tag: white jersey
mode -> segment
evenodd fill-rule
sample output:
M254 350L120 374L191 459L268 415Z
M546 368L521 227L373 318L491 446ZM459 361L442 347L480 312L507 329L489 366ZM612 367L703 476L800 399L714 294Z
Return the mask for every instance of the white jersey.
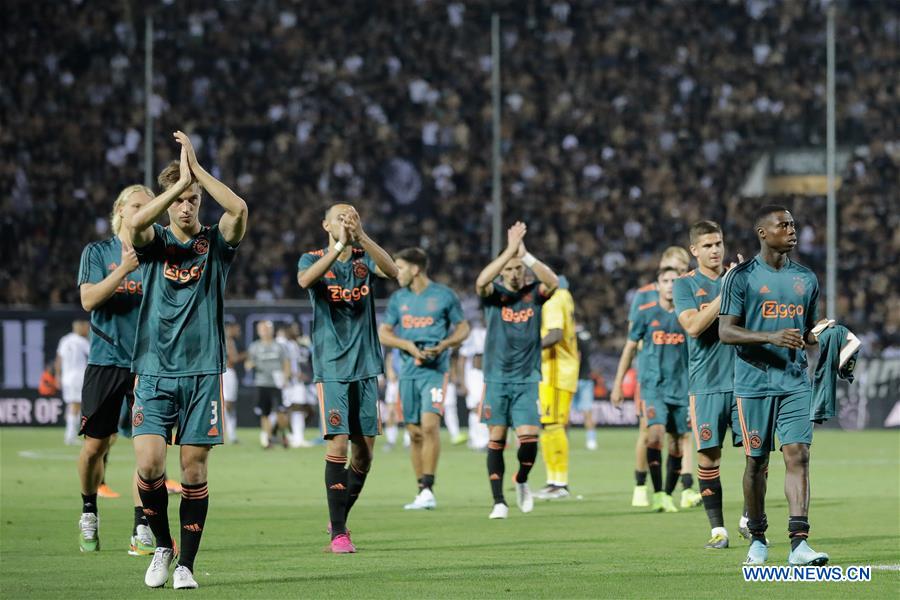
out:
M66 335L60 340L57 351L61 367L60 379L63 395L63 401L68 402L80 402L85 371L87 367L90 345L88 339L73 332Z
M281 336L276 336L276 341L284 347L286 351L292 376L291 381L286 384L283 389L283 405L287 406L307 404L311 398L315 397L308 394L306 385L302 383L301 377L302 371L302 365L305 360L309 360L309 350L299 344L296 340Z
M75 333L69 333L60 340L56 354L60 357L61 365L61 370L60 379L63 384L83 381L85 371L87 367L88 358L90 350L90 344L87 338Z
M466 387L466 406L472 410L482 399L484 382L482 369L474 367L474 357L484 354L486 334L486 329L479 324L472 328L468 337L459 350L459 354L465 359L464 366L464 380Z

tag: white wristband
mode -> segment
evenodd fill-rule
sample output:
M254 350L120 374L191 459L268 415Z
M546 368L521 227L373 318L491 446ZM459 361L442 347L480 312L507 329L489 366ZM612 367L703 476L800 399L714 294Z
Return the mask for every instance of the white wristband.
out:
M337 241L334 246L334 248L337 252L341 252L345 247L345 246L341 241Z
M537 260L531 253L527 253L522 257L522 261L527 268L532 268L537 261Z

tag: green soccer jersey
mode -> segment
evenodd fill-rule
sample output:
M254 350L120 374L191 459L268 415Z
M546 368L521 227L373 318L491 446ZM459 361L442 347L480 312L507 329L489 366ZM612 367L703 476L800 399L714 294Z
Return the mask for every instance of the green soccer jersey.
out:
M227 275L237 250L225 241L217 225L205 226L189 241L181 243L168 228L154 223L155 237L148 245L135 248L141 267L144 285L144 300L140 309L132 370L137 374L170 377L217 374L225 371L224 314L224 292Z
M656 301L649 305L644 305L639 311L629 330L629 338L633 341L643 341L642 353L646 355L641 383L641 396L646 399L661 399L670 404L688 405L688 358L684 332L678 322L675 310L666 311Z
M659 296L657 288L655 283L649 283L639 288L634 294L629 311L628 323L633 323L640 311L641 307L649 306L658 301ZM645 364L646 358L646 354L640 350L637 354L636 366L638 382L642 386L647 383L644 377L644 373L648 371ZM650 371L653 371L651 366Z
M789 259L780 270L773 269L759 255L731 270L724 279L720 314L740 317L739 325L751 331L773 332L788 328L797 328L805 335L817 322L819 289L817 278L811 270ZM735 368L734 394L740 397L751 397L784 395L811 388L807 372L808 362L805 350L788 349L769 344L737 345Z
M688 337L687 342L689 358L689 393L695 395L728 392L732 391L734 386L734 347L721 343L718 334L718 322L714 321L697 338ZM697 269L675 280L673 292L676 316L689 309L701 310L719 295L722 281L722 277L712 280Z
M313 308L313 324L312 328L314 381L319 382L335 381L350 382L377 376L383 373L383 359L376 326L374 293L375 263L365 251L354 248L352 258L345 262L337 259L326 274L308 289ZM298 264L298 271L305 271L326 254L325 249L302 254Z
M142 275L140 269L136 269L127 275L111 297L91 312L90 320L92 332L88 364L100 366L114 366L131 369L139 311L143 295ZM100 282L116 269L121 258L122 249L121 240L116 236L109 239L88 244L82 252L78 276L78 286L87 283L96 284Z
M414 342L420 349L434 346L446 338L453 327L464 320L462 308L457 295L449 288L431 281L422 292L417 294L408 288L402 288L391 295L385 316L384 322L394 328L394 332L397 336ZM449 372L450 352L446 351L434 360L419 364L406 352L401 352L401 366L398 377L406 379L430 376L436 372L443 374Z
M487 327L483 364L485 381L491 383L537 383L541 381L541 339L540 334L542 305L550 298L540 293L539 283L532 282L515 293L494 282L492 294L482 299Z

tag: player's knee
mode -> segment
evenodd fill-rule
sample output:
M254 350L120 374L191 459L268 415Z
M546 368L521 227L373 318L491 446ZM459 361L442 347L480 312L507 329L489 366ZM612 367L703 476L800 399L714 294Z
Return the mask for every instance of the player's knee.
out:
M797 444L783 447L783 454L785 465L788 470L799 470L808 468L809 460L809 447L803 444Z
M90 461L101 458L109 449L111 445L110 438L94 438L85 436L82 448L81 453L86 459Z

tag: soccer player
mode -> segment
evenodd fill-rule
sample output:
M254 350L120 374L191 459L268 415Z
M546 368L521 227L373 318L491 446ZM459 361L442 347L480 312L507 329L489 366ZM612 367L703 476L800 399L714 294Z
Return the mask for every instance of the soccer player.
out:
M576 330L577 345L579 357L579 363L578 382L575 396L573 400L573 410L581 412L583 416L586 435L586 449L592 451L597 450L596 429L593 412L593 405L595 394L595 384L591 376L590 346L591 334L582 324L576 323Z
M83 552L99 550L100 546L97 500L98 490L104 478L105 460L118 429L120 416L133 402L134 375L130 371L138 316L143 294L142 278L128 228L123 225L153 197L152 191L141 185L131 185L122 190L114 202L110 219L113 237L88 244L82 252L79 269L78 282L82 307L90 313L90 327L93 331L88 354L83 386L79 391L83 404L80 432L85 438L77 461L83 506L80 522L80 547ZM152 535L138 496L134 502L134 523L129 554L150 555L154 550ZM133 497L137 495L135 482Z
M190 138L179 130L174 135L181 147L180 161L173 161L157 177L163 191L131 217L129 228L143 276L144 297L139 314L132 369L137 376L133 414L133 431L141 500L158 545L144 578L148 587L162 587L168 579L170 565L175 555L174 541L169 528L165 470L167 447L174 426L178 426L174 442L180 446L182 497L180 507L181 535L180 554L173 578L174 589L197 588L193 569L208 511L207 465L211 448L223 443L224 408L220 381L226 365L226 347L224 337L224 290L228 272L247 227L247 203L199 165ZM200 224L201 190L206 190L225 211L217 224L209 226ZM164 213L168 213L169 227L154 223Z
M248 348L244 366L246 370L253 370L257 401L254 413L260 418L260 443L263 449L272 448L272 425L269 415L275 410L278 426L282 433L282 440L284 447L288 447L286 432L288 428L288 418L282 402L282 389L291 377L291 369L287 349L274 339L274 325L272 321L264 320L257 323L257 331L258 339L252 342Z
M305 440L306 418L312 414L311 394L307 394L307 384L311 379L303 367L308 364L311 359L309 346L301 344L301 336L299 324L295 322L288 326L283 326L278 328L275 340L286 349L289 365L290 377L282 390L283 404L289 416L291 434L289 444L291 448L308 447L312 445Z
M414 501L403 507L408 510L435 509L436 505L433 489L440 450L440 424L449 378L451 350L462 343L469 334L469 326L464 317L458 296L449 288L428 279L428 257L422 248L406 248L395 255L400 289L391 295L383 322L379 329L379 337L383 346L400 349L399 394L405 424L411 438L411 460L419 489Z
M650 505L646 484L647 469L646 450L647 425L643 402L641 398L642 364L641 346L628 340L619 361L624 360L626 354L637 355L637 368L638 384L635 389L635 410L639 424L639 434L636 441L635 476L636 483L632 498L632 507L645 507ZM692 489L692 467L690 459L690 443L689 435L685 435L683 442L685 459L683 463L684 474L681 480L685 491L682 495L682 507L686 508L698 504L701 500L699 494ZM659 268L675 268L680 275L688 271L691 257L686 250L678 246L671 246L664 251L660 259ZM629 327L636 317L640 307L658 301L657 282L651 282L638 289L633 297L629 312ZM617 404L622 399L611 396L612 404ZM613 395L617 393L614 387ZM617 390L621 393L621 387Z
M372 462L375 437L380 431L377 377L383 373L383 361L375 319L374 276L395 279L399 271L391 256L367 235L355 208L347 204L335 204L326 211L322 225L329 236L328 248L302 254L298 266L298 284L308 291L314 308L313 330L313 364L323 430L326 442L325 483L330 518L331 552L343 554L356 551L346 527L348 514L361 493ZM353 449L347 469L348 439Z
M559 287L549 300L544 303L541 313L542 378L539 389L542 432L540 438L542 453L547 472L547 485L536 494L538 498L549 500L569 497L568 483L569 445L566 429L573 396L578 385L579 360L574 313L575 309L574 300L568 288L568 280L563 276L558 276Z
M79 419L81 415L82 391L90 350L90 344L88 340L89 327L87 321L75 319L72 323L72 331L60 339L57 349L55 370L59 375L62 387L62 398L67 407L65 420L64 444L69 445L74 445L78 443Z
M642 342L646 356L641 367L643 371L642 399L648 427L646 456L654 492L651 506L653 511L677 512L671 497L682 468L682 449L681 438L689 429L687 381L688 360L684 332L677 320L672 299L672 286L679 272L673 268L661 268L658 274L657 285L659 300L642 305L629 331L629 340L635 343ZM633 353L628 353L628 345L618 366L614 387L613 404L620 405L622 396L621 390L625 372L629 369ZM667 470L664 490L662 482L662 442L667 432L669 436Z
M459 349L458 366L457 372L462 374L459 386L460 391L466 398L466 406L468 410L468 443L470 448L476 450L485 450L489 441L489 434L487 426L480 420L479 409L484 390L484 374L482 370L486 331L479 317L471 328L469 336Z
M246 353L239 350L238 343L240 336L240 325L236 322L227 322L225 326L226 354L226 369L222 379L222 388L225 407L226 434L228 443L235 444L239 442L237 435L237 405L239 390L239 381L235 367L246 359Z
M745 564L759 565L769 558L766 538L767 520L765 510L766 474L770 452L775 448L774 435L778 435L786 470L785 489L789 512L788 529L791 546L788 560L791 565L825 565L829 559L827 554L814 551L807 543L809 528L809 463L812 427L809 417L812 391L807 371L808 364L805 346L818 343L811 331L817 323L819 286L815 273L787 257L798 242L793 215L783 206L767 205L757 211L755 227L760 244L760 254L729 271L724 280L719 320L719 336L723 343L736 345L734 389L746 460L743 485L751 542Z
M403 421L402 407L399 401L399 379L394 365L400 363L399 350L395 348L387 352L384 358L385 370L383 379L384 387L384 396L383 419L386 442L384 448L386 452L392 450L397 441L398 433L398 424Z
M503 453L506 443L508 427L514 427L520 446L517 455L519 467L513 478L516 488L517 505L524 514L533 510L533 498L526 480L536 458L540 418L538 412L538 385L541 379L540 353L541 347L540 327L542 306L552 296L558 285L558 278L551 269L528 252L523 241L527 231L525 223L517 222L507 231L508 245L504 251L481 271L476 282L476 291L482 299L487 327L484 360L485 391L481 407L481 418L488 426L490 434L487 456L487 467L494 503L489 519L506 519L509 513L502 489L505 469ZM531 269L539 281L526 283L526 268Z
M699 221L690 228L690 251L698 262L699 267L674 281L674 303L679 322L688 335L690 412L692 429L698 455L698 475L700 491L711 528L711 537L705 547L709 549L723 549L729 546L728 533L724 525L722 502L722 486L719 474L721 455L727 428L731 426L733 442L738 443L739 429L736 404L734 400L734 347L720 343L717 321L721 302L720 289L725 270L723 234L719 225L711 221Z

